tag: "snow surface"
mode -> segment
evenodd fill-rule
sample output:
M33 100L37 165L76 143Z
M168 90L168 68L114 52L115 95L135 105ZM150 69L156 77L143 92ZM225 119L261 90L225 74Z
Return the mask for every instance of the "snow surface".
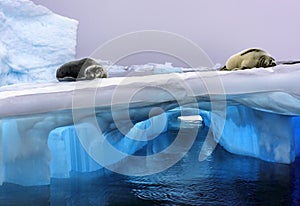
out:
M241 104L257 110L284 115L300 115L299 105L300 101L299 99L300 93L297 87L297 83L300 72L299 65L294 66L278 66L273 69L255 69L242 71L226 72L213 71L209 72L197 72L177 73L132 77L120 77L104 79L97 79L92 81L61 83L56 82L52 83L32 83L4 86L0 87L1 96L0 99L0 106L7 109L0 111L1 117L5 117L29 114L42 113L75 108L83 108L91 106L106 107L112 104L126 104L128 99L127 94L140 88L143 92L149 92L146 96L138 96L140 99L131 100L131 104L143 105L143 102L155 103L159 103L175 101L180 101L184 103L190 101L189 96L194 99L194 97L202 97L201 101L208 101L207 96L212 100L218 100L225 97L228 104ZM95 102L83 102L91 105L72 105L74 94L74 89L78 97L83 98L91 96L91 92L95 92ZM124 96L124 99L119 96L120 95ZM169 93L173 95L165 95Z
M55 81L55 72L58 67L64 63L75 58L75 52L77 29L78 22L74 20L55 14L46 8L41 6L37 6L33 2L26 0L1 0L0 5L0 86L5 85L23 82L44 82Z

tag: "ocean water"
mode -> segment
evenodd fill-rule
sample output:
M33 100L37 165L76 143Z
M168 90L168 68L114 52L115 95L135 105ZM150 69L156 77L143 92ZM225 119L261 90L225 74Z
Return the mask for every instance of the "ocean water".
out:
M186 123L186 130L183 135L190 135L190 128L195 127L200 127L197 138L192 147L183 159L170 168L163 172L149 176L135 177L131 177L113 173L105 169L89 174L75 174L71 179L52 179L51 184L47 186L29 187L24 187L12 184L4 183L0 188L0 205L95 205L231 205L300 205L300 159L290 165L271 163L266 162L253 158L231 154L227 152L219 146L216 149L210 157L204 161L199 162L198 159L199 152L208 131L209 130L196 121ZM176 136L176 129L173 128L167 135L171 139Z

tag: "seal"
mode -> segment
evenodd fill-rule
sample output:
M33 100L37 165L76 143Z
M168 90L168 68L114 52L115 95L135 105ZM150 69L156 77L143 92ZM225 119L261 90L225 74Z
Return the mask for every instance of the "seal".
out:
M249 48L231 56L227 61L225 66L219 70L227 71L230 70L239 70L257 68L262 67L266 68L267 67L271 67L276 66L276 62L275 60L270 54L263 50L258 48Z
M107 78L108 74L106 70L97 62L93 59L89 58L85 58L81 59L68 62L59 67L56 72L56 78L60 81L74 81L91 80L97 78Z

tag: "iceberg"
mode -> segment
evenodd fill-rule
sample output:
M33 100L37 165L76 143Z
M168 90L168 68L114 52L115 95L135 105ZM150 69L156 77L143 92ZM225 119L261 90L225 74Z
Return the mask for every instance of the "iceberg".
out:
M192 129L183 123L190 118L202 122L209 130L203 146L199 150L199 161L206 160L218 144L231 153L250 156L271 162L289 164L295 161L300 155L300 93L297 85L300 74L300 65L282 65L271 68L257 68L249 70L220 72L213 68L187 68L173 67L171 63L126 66L112 65L108 62L102 61L102 65L107 68L110 78L78 82L56 82L55 71L60 65L73 59L75 55L77 21L53 13L45 7L38 6L27 0L1 0L0 5L0 129L0 185L5 182L28 186L49 184L51 178L68 178L75 174L108 170L126 175L144 176L163 171L181 160L194 143L197 133L197 127ZM182 129L192 130L189 137L181 138ZM165 133L174 130L178 131L176 137L170 138Z
M51 82L55 81L55 72L57 68L64 63L71 60L75 57L76 38L78 22L75 20L55 14L46 8L41 6L37 6L32 2L28 0L13 1L11 0L0 0L0 7L0 86L5 85L23 82Z
M181 116L201 115L204 123L210 130L203 147L199 149L199 160L209 156L217 143L231 153L250 156L267 161L288 164L293 162L300 153L299 147L300 95L296 86L300 72L299 65L286 66L282 65L273 68L257 69L230 72L211 71L158 74L144 76L116 77L79 82L27 83L4 86L0 87L0 108L6 108L0 111L1 134L0 139L0 182L10 182L23 185L36 185L49 184L51 178L68 178L74 173L99 171L103 168L129 175L144 175L163 170L165 165L180 160L192 145L194 139L168 139L164 137L165 132L175 127ZM168 154L169 160L161 163L160 153ZM141 149L146 147L147 154L138 154ZM186 144L183 151L177 150L181 144ZM216 88L217 82L221 83L221 88ZM128 166L130 162L136 165Z

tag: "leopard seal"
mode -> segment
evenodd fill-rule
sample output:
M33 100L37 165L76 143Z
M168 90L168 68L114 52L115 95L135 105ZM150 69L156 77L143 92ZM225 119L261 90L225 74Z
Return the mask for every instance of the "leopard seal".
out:
M274 58L267 52L259 48L249 48L231 56L227 61L225 66L219 70L221 70L225 71L249 69L263 67L263 68L276 66L276 62Z
M68 62L59 67L56 72L56 77L58 81L74 81L91 80L97 78L107 78L108 76L106 69L101 66L98 62L93 59L87 57L85 58Z

